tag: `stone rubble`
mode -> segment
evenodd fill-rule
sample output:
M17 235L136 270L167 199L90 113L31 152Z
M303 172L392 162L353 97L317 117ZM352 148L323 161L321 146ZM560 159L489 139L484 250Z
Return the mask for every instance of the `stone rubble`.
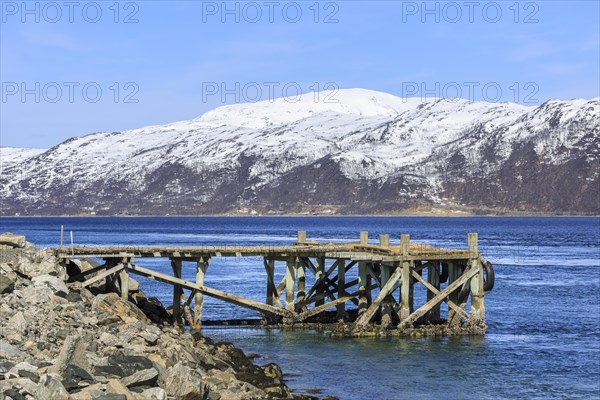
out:
M293 394L284 382L281 369L274 364L258 367L240 350L228 343L216 343L198 333L178 329L167 324L168 313L161 304L138 291L130 296L130 301L123 300L116 293L103 293L103 283L89 289L83 288L80 282L65 283L67 274L49 251L39 250L19 235L1 234L0 242L0 400L56 399L87 400L97 399L154 400L180 399L219 400L284 399L317 399L310 396ZM92 264L80 261L79 271L93 268Z

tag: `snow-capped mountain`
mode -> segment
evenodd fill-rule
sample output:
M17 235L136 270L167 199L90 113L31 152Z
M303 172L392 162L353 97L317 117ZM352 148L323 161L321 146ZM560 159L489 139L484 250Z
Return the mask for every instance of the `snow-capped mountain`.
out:
M552 100L533 108L511 103L472 102L460 99L420 101L362 89L351 89L335 92L307 93L296 103L286 99L220 107L192 120L120 132L104 132L73 138L47 150L1 148L0 204L2 215L99 213L104 214L206 214L255 210L261 213L324 212L337 213L385 213L452 208L483 212L539 211L599 214L600 99L563 101Z

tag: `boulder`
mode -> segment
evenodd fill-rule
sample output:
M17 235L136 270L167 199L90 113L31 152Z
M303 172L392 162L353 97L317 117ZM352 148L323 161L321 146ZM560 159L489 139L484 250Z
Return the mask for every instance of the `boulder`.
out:
M167 395L163 388L158 387L154 387L145 390L141 393L144 398L150 400L167 400Z
M25 333L27 329L27 322L22 311L19 311L12 316L7 322L6 326L3 329L3 334L7 339L12 340L21 341L22 337Z
M139 386L153 386L156 382L158 378L158 371L153 368L141 370L134 373L126 377L121 380L123 384L129 388Z
M23 354L20 350L9 343L5 341L1 340L0 341L0 354L1 354L3 358L14 358L21 357Z
M54 400L66 400L69 398L69 394L60 381L51 375L45 374L40 379L40 381L37 387L36 396L37 399Z
M0 246L1 250L1 262L3 265L2 269L10 268L11 270L29 278L45 274L56 276L61 279L66 279L66 269L59 264L51 249L37 249L31 243L27 242L24 248L15 248L4 245Z
M131 355L115 354L108 357L107 365L97 366L95 369L97 375L109 375L107 376L122 378L130 376L137 372L153 368L153 363L147 358L143 356Z
M54 276L48 274L38 275L31 279L35 287L47 287L51 289L54 294L63 297L67 295L69 291L64 281Z
M0 234L0 245L4 245L15 248L21 248L25 247L26 241L26 237L22 235L19 235L8 232Z
M167 378L163 386L166 390L167 394L176 398L192 398L202 400L207 399L209 394L209 389L202 380L200 374L189 367L179 363L178 363L168 369Z
M103 294L97 296L92 305L92 310L100 314L107 313L119 318L126 323L130 323L138 321L148 322L148 320L144 313L129 301L121 299L116 293L109 293Z
M4 294L11 293L14 289L15 281L7 276L1 275L0 273L0 294Z

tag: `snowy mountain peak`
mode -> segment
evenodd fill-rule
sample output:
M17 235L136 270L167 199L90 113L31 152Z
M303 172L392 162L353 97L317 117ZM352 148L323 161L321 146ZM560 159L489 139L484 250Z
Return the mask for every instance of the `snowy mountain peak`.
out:
M421 103L419 99L404 99L385 93L364 89L343 89L337 90L305 93L297 97L286 97L252 103L230 105L219 107L202 115L197 121L216 126L226 125L258 129L290 123L319 114L330 113L345 114L361 116L386 116L391 117L415 108Z

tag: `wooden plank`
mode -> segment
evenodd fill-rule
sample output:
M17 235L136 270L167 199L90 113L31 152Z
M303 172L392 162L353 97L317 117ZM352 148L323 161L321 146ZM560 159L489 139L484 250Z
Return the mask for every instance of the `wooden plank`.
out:
M192 282L177 278L132 264L128 269L130 273L141 275L152 279L173 285L178 285L192 290L196 290L206 295L226 302L257 311L264 312L284 316L292 316L294 313L242 297L204 286L200 286Z
M440 292L439 288L435 287L425 280L416 272L412 270L412 276L418 281L424 285L428 290L430 292L436 295ZM463 317L468 318L469 316L467 313L452 301L450 299L444 298L443 301L445 301L451 309L463 316Z
M436 289L435 291L429 290L427 293L427 301L431 300L439 291L440 287L440 267L439 262L432 262L428 262L427 272L429 286L431 286ZM440 306L436 305L429 313L429 317L431 321L438 321L440 318ZM428 285L424 286L428 287Z
M317 289L316 294L320 294L321 291L319 287L317 287L317 283L320 282L325 274L326 261L325 257L316 257L315 274L315 285L311 288L307 294L307 297L311 296L315 289L315 286ZM319 300L314 304L317 306L324 304L324 300Z
M317 279L315 283L308 292L306 296L308 298L310 298L314 292L322 286L324 282L328 279L329 275L337 268L338 261L336 260L330 267L321 277Z
M384 285L381 289L378 295L366 311L357 319L356 324L358 326L366 326L375 314L381 304L386 296L391 293L397 282L401 280L402 274L402 268L397 268L393 273L388 281Z
M82 287L86 287L107 277L115 273L120 271L124 268L125 268L123 264L121 263L119 264L118 264L114 267L102 272L86 281L82 283Z
M317 293L310 297L296 304L296 308L304 307L312 303L317 303L321 301L326 297L330 297L335 294L338 290L337 286L335 289L331 289L325 292ZM353 280L345 284L345 289L350 288L358 283L358 278ZM347 295L346 290L343 295ZM336 299L332 297L332 301ZM315 304L318 306L319 304Z
M279 307L283 307L280 298L280 294L278 290L275 286L274 277L275 259L271 257L267 258L265 256L264 260L264 264L265 270L267 274L267 293L266 304L273 306L275 302Z
M408 318L401 322L400 326L403 328L410 326L418 319L421 317L435 306L445 299L448 295L454 291L465 282L475 275L479 271L475 268L474 268L468 270L458 279L436 295L435 297L426 303L417 310L411 314Z

